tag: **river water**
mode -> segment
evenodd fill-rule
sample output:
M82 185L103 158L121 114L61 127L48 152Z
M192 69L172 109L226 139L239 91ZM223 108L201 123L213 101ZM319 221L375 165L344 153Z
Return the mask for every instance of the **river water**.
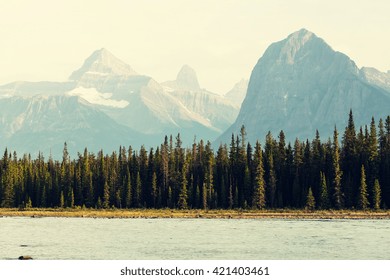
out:
M78 260L86 259L93 260L139 260L162 259L223 259L287 260L300 259L306 260L327 259L333 260L342 259L348 260L359 259L390 259L390 220L314 220L238 219L113 219L2 217L0 221L0 259L14 259L22 255L29 255L35 259Z

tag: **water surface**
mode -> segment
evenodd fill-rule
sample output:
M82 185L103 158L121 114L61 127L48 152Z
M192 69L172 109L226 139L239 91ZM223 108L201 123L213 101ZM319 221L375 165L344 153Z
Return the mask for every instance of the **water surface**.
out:
M36 259L108 259L116 260L137 259L303 259L390 259L390 220L288 220L266 219L128 219L57 218L2 217L0 221L0 259L12 259L22 255L29 255Z

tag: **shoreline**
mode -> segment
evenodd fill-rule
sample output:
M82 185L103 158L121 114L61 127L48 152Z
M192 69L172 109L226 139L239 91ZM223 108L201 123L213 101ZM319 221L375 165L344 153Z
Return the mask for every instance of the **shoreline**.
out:
M390 210L369 211L351 210L316 210L312 211L306 210L277 209L273 210L207 210L193 209L189 210L165 209L128 209L124 210L120 209L75 209L69 208L61 209L55 208L33 209L20 210L15 208L0 208L0 218L5 217L24 217L39 218L43 217L92 218L114 218L129 219L142 218L146 219L167 218L176 218L193 219L197 218L204 219L309 219L390 219Z

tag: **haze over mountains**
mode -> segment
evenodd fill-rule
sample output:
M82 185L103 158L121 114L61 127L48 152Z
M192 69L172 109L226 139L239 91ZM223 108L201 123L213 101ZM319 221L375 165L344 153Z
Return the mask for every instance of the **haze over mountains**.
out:
M102 148L108 151L117 150L119 145L132 146L138 149L141 145L150 146L159 145L167 134L176 136L179 132L184 143L191 144L195 137L212 140L222 133L236 118L240 105L229 99L201 88L194 70L188 66L183 66L175 80L160 84L152 78L135 72L131 67L117 58L105 49L99 49L87 58L81 68L71 74L68 81L63 83L49 82L14 82L0 87L0 130L2 144L19 153L30 153L35 154L40 151L47 155L51 152L55 155L61 154L65 140L72 152L81 152L86 147L95 152ZM238 94L244 95L246 89Z
M249 141L254 142L258 139L263 142L268 130L275 136L283 129L289 142L297 137L302 140L313 138L317 128L322 139L331 136L335 125L341 132L345 127L349 110L353 110L356 125L369 124L372 115L378 120L390 114L390 73L383 73L373 68L360 68L347 56L334 50L312 32L303 29L290 35L282 41L271 44L253 69L250 81L242 80L224 95L209 92L200 85L195 71L186 64L181 68L175 80L159 83L151 77L140 74L105 49L98 50L85 60L82 66L71 74L67 82L16 82L0 86L0 140L2 146L18 152L36 154L40 151L47 157L50 152L57 157L61 155L64 142L68 144L71 154L75 155L86 147L93 152L103 149L108 152L118 149L119 145L132 146L137 149L142 145L155 147L163 141L165 134L176 136L179 132L185 146L189 146L195 138L213 141L215 145L229 143L232 133L238 134L242 125L246 127Z
M318 129L323 140L331 136L335 126L343 133L348 117L348 112L352 108L356 127L369 124L373 115L377 121L390 113L390 75L371 68L365 68L359 69L353 61L346 55L335 51L323 40L308 30L302 29L290 35L284 40L271 44L257 63L252 72L246 96L241 107L239 115L234 123L216 142L229 142L232 133L238 134L242 125L246 127L248 140L253 142L257 139L263 142L269 130L275 138L283 129L287 140L293 142L297 136L300 140L314 139L316 129Z

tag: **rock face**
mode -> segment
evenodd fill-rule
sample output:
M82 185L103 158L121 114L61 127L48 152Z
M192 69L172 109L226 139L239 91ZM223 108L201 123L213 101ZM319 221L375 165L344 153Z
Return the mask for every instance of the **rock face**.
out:
M197 77L196 72L190 66L186 65L184 65L179 72L176 79L176 83L179 88L193 90L200 90L200 86Z
M348 56L335 51L320 38L308 30L303 29L292 34L285 39L270 45L253 69L250 79L247 94L243 102L237 119L231 127L219 138L216 142L229 142L232 133L238 134L241 126L245 125L249 139L252 143L258 139L263 143L268 130L276 137L281 129L285 132L287 140L294 141L296 137L302 140L314 138L316 128L318 129L323 140L330 137L335 126L342 132L345 128L349 110L353 110L356 126L370 123L372 115L377 119L389 115L390 101L390 95L387 89L386 82L379 84L378 80L368 75L363 75L368 71L358 69L356 65Z

